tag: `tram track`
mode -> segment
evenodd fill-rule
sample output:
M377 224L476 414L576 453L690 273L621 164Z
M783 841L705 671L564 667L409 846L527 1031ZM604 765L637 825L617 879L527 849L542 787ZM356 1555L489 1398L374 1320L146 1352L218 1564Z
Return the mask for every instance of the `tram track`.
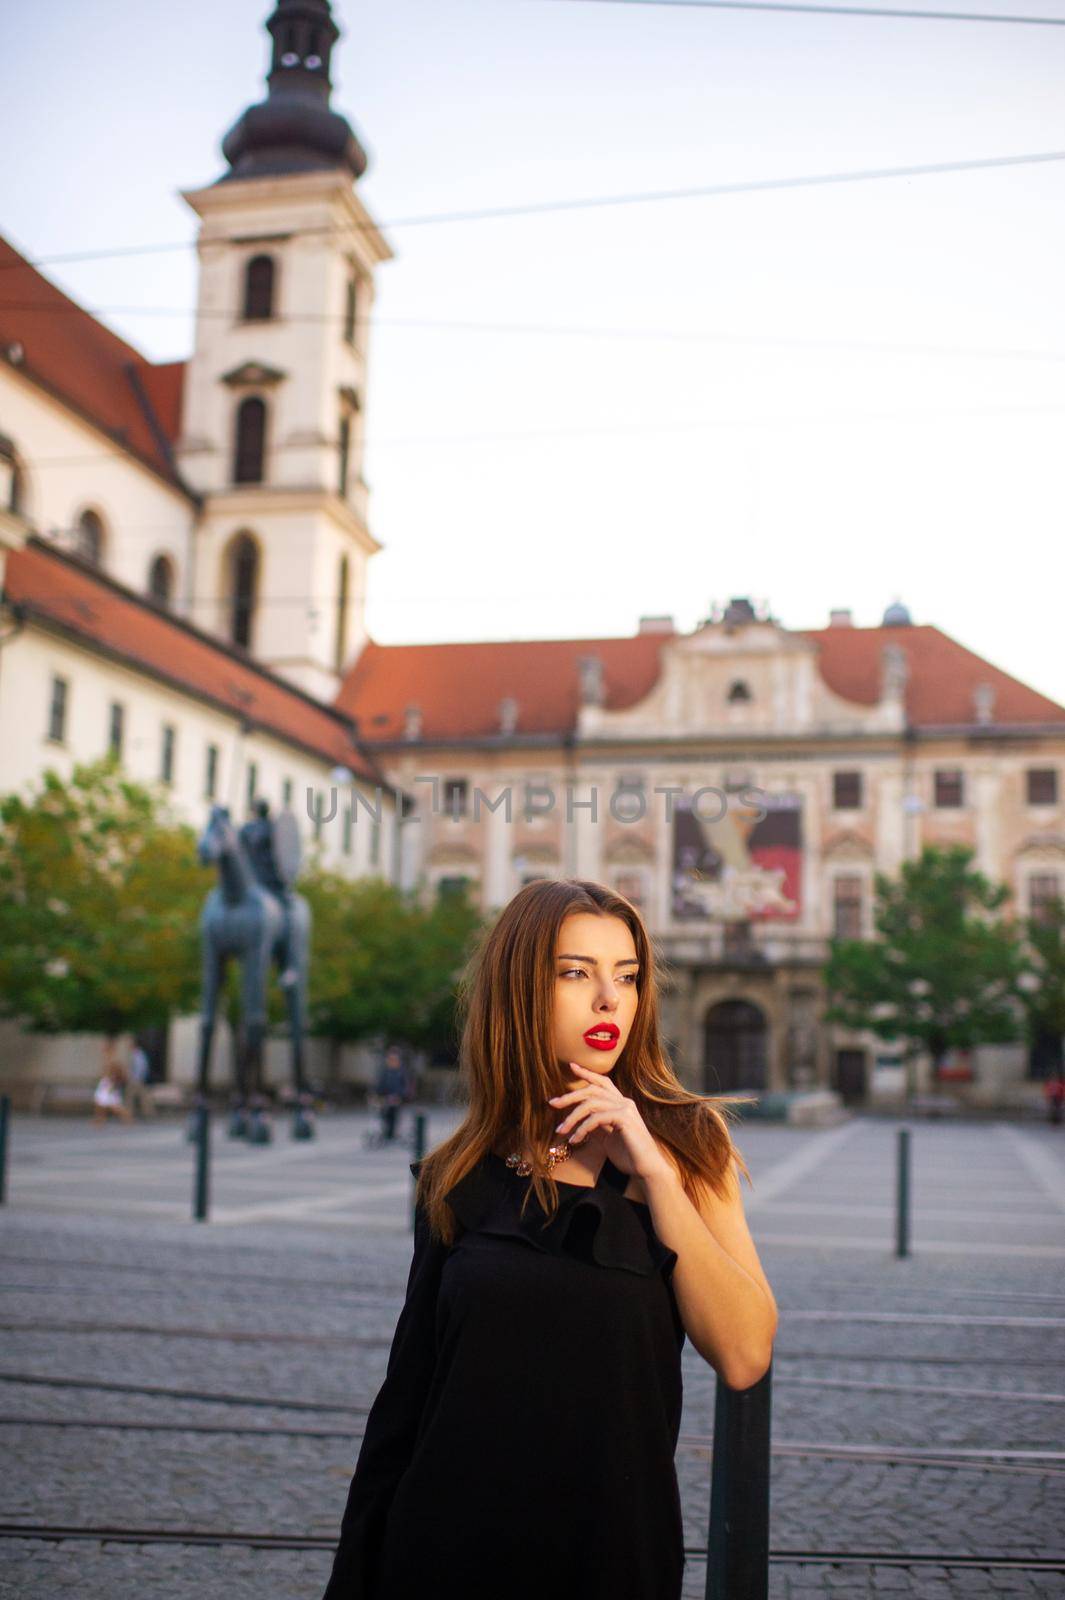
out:
M319 1294L359 1295L391 1304L402 1300L405 1278L370 1289L354 1284L323 1280L321 1276L280 1278L270 1273L218 1271L197 1262L182 1270L182 1282L199 1280L223 1282L232 1289L255 1285L276 1288L286 1301L295 1287L313 1289ZM102 1272L165 1279L169 1287L165 1292L172 1293L174 1268L145 1262L103 1261L86 1258L56 1258L0 1252L0 1264L96 1273ZM1013 1304L1026 1301L1065 1307L1065 1294L1042 1291L1006 1290L954 1290L937 1287L934 1294L937 1303L953 1300L996 1300ZM872 1319L906 1320L910 1314L923 1321L922 1313L870 1313L861 1308L850 1312L816 1308L784 1306L781 1314L800 1317L863 1321ZM67 1288L74 1292L84 1292L81 1285L13 1284L9 1281L0 1285L0 1291L54 1292ZM849 1285L822 1284L822 1293L847 1292ZM910 1287L901 1292L924 1299L919 1290ZM327 1264L334 1269L341 1263L330 1256Z
M74 1524L0 1522L0 1539L60 1542L72 1540L102 1544L224 1546L278 1552L333 1551L337 1545L335 1535L276 1533L180 1527L140 1528L118 1525L89 1526ZM1008 1571L1031 1573L1065 1573L1065 1557L933 1552L809 1550L785 1548L769 1550L769 1563L778 1565L917 1568L932 1566L957 1570ZM685 1546L685 1560L706 1561L708 1552L706 1546Z
M204 1404L237 1405L271 1409L288 1409L333 1412L366 1416L369 1407L353 1407L340 1402L335 1403L300 1400L288 1397L262 1398L228 1392L200 1391L160 1385L137 1384L101 1379L86 1379L55 1375L0 1371L0 1382L16 1386L61 1388L138 1395ZM1065 1404L1065 1395L1047 1392L894 1384L830 1378L824 1379L776 1374L773 1384L793 1387L841 1389L861 1393L889 1393L919 1397L959 1398L1030 1404Z
M48 1332L93 1335L127 1334L142 1337L190 1339L224 1343L254 1342L305 1347L388 1347L393 1334L370 1335L342 1332L327 1334L254 1328L206 1328L188 1323L161 1326L157 1323L35 1318L0 1320L0 1332ZM1031 1365L1057 1369L1061 1363L1052 1356L1041 1358L978 1356L970 1357L892 1354L888 1356L819 1350L793 1351L776 1348L773 1361L824 1360L877 1364L1008 1365ZM1034 1324L1027 1321L976 1321L983 1327L1026 1329ZM1033 1326L1042 1329L1046 1324L1041 1320Z
M887 1447L882 1445L779 1440L771 1443L770 1455L782 1459L817 1459L876 1465L905 1466L1045 1478L1065 1478L1065 1452L1058 1451L959 1448ZM167 1434L317 1440L356 1446L363 1435L350 1429L314 1428L142 1419L24 1417L0 1413L0 1428L71 1430L122 1433ZM678 1453L709 1453L713 1443L712 1434L680 1434L677 1446ZM345 1407L321 1407L321 1412L334 1415Z

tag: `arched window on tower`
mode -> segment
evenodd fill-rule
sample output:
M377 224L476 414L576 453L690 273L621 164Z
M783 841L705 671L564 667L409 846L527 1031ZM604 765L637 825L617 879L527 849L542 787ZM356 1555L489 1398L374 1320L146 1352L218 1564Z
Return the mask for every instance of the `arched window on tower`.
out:
M84 509L79 517L76 529L76 553L84 560L94 566L100 566L103 560L105 543L105 534L103 521L99 514L91 509Z
M351 417L346 412L341 415L338 428L338 493L341 498L346 498L348 490L351 448Z
M21 514L23 507L23 477L17 450L12 440L5 435L0 434L0 510L5 510L15 515Z
M335 669L338 674L343 671L347 655L347 628L349 585L349 557L345 555L340 558L338 572L337 605L335 640Z
M158 554L151 560L148 577L148 593L152 601L161 607L169 608L173 601L174 587L174 564L166 554Z
M356 341L356 334L358 307L358 282L356 274L352 271L349 276L346 287L345 307L343 333L344 338L349 344L354 345Z
M229 635L232 643L245 649L251 649L259 575L259 549L251 534L241 533L234 538L227 551L227 592L229 604Z
M245 320L271 320L274 315L275 277L276 273L274 258L268 255L257 255L248 262L245 273L243 316Z
M236 411L235 443L233 477L234 483L258 483L263 481L264 467L266 423L266 404L260 397L248 397L241 401Z

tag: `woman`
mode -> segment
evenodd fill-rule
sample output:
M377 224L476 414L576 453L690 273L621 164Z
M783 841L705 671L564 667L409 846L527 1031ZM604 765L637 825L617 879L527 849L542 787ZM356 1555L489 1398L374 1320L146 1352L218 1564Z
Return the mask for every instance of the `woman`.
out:
M466 1015L460 1057L470 1103L459 1129L411 1169L417 1177L413 1259L383 1383L369 1413L324 1600L666 1600L680 1596L684 1557L680 1501L674 1461L681 1411L681 1350L685 1336L732 1388L749 1388L769 1369L777 1309L744 1220L738 1174L745 1165L732 1143L721 1105L683 1089L661 1051L652 946L639 914L627 900L595 882L537 880L517 892L490 928L459 990Z
M124 1100L124 1090L126 1082L126 1074L118 1055L116 1041L109 1039L104 1043L103 1058L103 1071L94 1091L93 1124L98 1125L105 1123L111 1113L123 1122L132 1122L132 1114Z

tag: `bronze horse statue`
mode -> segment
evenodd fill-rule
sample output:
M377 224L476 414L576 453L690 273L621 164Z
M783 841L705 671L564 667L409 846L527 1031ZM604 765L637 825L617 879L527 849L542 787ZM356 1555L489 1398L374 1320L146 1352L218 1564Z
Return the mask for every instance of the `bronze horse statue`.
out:
M230 1137L244 1137L253 1143L269 1143L272 1131L263 1116L262 1067L267 1025L267 983L271 963L277 968L288 1016L294 1101L292 1138L309 1139L316 1135L310 1112L313 1096L304 1076L303 1055L311 917L307 900L292 889L301 858L296 821L288 811L271 821L266 803L259 801L256 818L237 831L225 806L214 804L197 848L200 862L218 867L219 881L206 898L200 920L202 959L202 1009L198 1063L198 1104L206 1106L212 1043L221 988L230 961L237 960L241 969L241 1014L234 1055L234 1092L229 1125Z

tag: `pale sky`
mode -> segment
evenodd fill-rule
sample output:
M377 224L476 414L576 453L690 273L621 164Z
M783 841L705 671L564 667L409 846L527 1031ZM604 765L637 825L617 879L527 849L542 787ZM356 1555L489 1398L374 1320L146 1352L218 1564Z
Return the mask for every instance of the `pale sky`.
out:
M643 613L668 612L687 630L735 594L766 601L785 627L822 627L834 606L873 626L894 598L1022 680L1065 703L1062 637L1065 397L1065 162L638 204L502 220L388 226L424 214L1064 150L1065 29L548 0L339 0L334 102L353 122L373 160L360 191L397 253L380 271L368 397L372 529L385 548L369 566L368 627L379 642L628 635ZM240 111L263 92L270 0L181 0L180 5L57 0L20 9L0 57L6 160L0 173L0 229L32 257L192 241L195 220L176 192L222 175L219 140ZM188 248L45 267L59 284L155 360L179 359L190 351L195 257ZM1015 14L1065 15L1065 6L1022 0Z

